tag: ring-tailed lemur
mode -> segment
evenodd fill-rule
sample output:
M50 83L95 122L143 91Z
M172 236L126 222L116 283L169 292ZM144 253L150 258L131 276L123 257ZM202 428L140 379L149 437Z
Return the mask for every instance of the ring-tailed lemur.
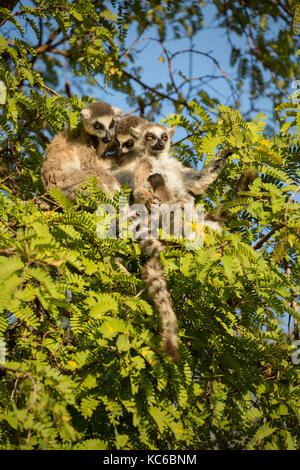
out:
M175 158L170 156L170 144L171 138L175 131L175 128L167 128L159 124L149 124L146 126L131 129L131 134L135 140L135 145L137 149L142 148L146 156L140 158L137 170L135 174L134 187L135 200L144 201L147 197L150 190L151 193L151 185L148 179L150 175L156 173L161 175L165 179L165 184L175 200L193 201L193 195L201 195L215 180L221 172L225 164L227 157L232 153L228 150L223 150L207 165L200 171L185 166L182 162Z
M95 102L90 104L79 113L82 123L79 136L74 137L69 128L55 137L46 150L46 156L41 171L42 181L47 191L52 187L56 187L65 195L71 199L75 199L76 193L79 187L85 182L88 176L98 176L98 185L108 194L113 195L116 190L120 190L120 185L116 178L111 174L104 163L103 156L115 143L114 137L115 125L123 111L118 108L115 108L104 102Z
M159 258L159 254L164 248L163 244L160 240L149 238L139 240L142 252L151 258L145 264L142 269L142 278L147 288L149 295L153 300L159 312L162 326L162 337L164 348L168 356L173 360L178 360L177 319L172 307L170 296L164 275L164 271ZM116 126L116 139L119 145L118 153L116 160L110 159L109 171L117 178L120 184L127 183L130 188L134 188L134 182L140 163L140 159L147 154L146 149L139 145L136 145L136 141L132 136L130 131L133 126L136 129L143 128L148 125L145 120L137 116L131 116L120 119ZM135 202L142 202L138 200L134 198ZM135 195L133 190L133 197Z
M126 178L133 190L134 201L150 207L155 196L159 198L159 193L163 198L162 202L194 203L193 194L202 194L209 185L217 178L224 166L226 159L230 152L225 150L215 157L201 172L186 167L178 160L169 156L171 139L176 128L168 128L162 125L139 120L137 127L130 126L130 121L121 120L116 129L116 137L119 141L118 126L122 125L122 137L124 142L130 142L131 159L126 171L131 175ZM163 329L163 344L168 355L174 360L178 359L177 319L172 307L169 293L167 288L163 270L159 257L166 245L161 241L150 237L140 241L141 249L152 258L143 266L142 277L153 300L159 310ZM219 230L219 224L208 218L203 223ZM126 165L126 157L124 157L121 166Z
M129 188L133 188L133 182L134 176L141 154L142 149L136 147L134 138L130 134L130 128L134 127L138 128L146 123L145 120L137 116L128 116L119 120L116 124L115 133L115 137L118 147L116 153L116 157L107 160L107 167L119 182L122 185L127 184Z

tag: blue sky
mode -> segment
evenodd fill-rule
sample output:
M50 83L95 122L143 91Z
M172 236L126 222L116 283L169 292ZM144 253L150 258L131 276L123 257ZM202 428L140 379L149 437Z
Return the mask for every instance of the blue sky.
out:
M227 78L235 84L236 67L231 67L230 62L231 47L228 43L224 29L218 27L214 18L217 8L212 4L208 4L204 9L204 25L191 40L186 38L174 41L169 31L169 37L164 43L168 50L173 53L180 50L184 50L192 48L212 55L218 62ZM167 64L160 61L163 51L160 44L152 40L144 40L149 37L158 38L154 28L144 31L139 43L133 50L143 50L142 54L138 56L137 65L143 68L142 80L150 86L154 86L159 82L169 82L169 77ZM203 86L203 90L207 91L209 95L218 99L224 105L235 105L229 84L215 64L209 58L193 53L192 76L196 77L204 75L218 75L222 77L215 80L207 80ZM103 100L109 100L112 104L123 108L127 111L130 111L126 98L123 94L107 88L105 92L98 88L96 98ZM174 71L181 71L188 75L189 69L189 53L177 55L173 63ZM246 81L243 86L243 91L239 97L241 102L240 108L242 112L248 111L250 106L249 95L249 85ZM138 37L135 26L131 25L128 31L125 44L126 48L131 47ZM271 113L272 108L268 98L261 96L259 100L259 109ZM160 118L175 110L170 102L164 101L161 110ZM234 33L233 38L235 46L245 49L245 41ZM134 84L137 95L144 93L142 87ZM104 85L103 77L95 76L100 84Z
M237 72L235 67L231 67L230 62L231 47L228 42L224 28L218 27L217 22L214 18L217 10L213 3L209 3L203 8L204 22L203 26L191 40L187 38L176 40L172 39L172 30L168 31L167 38L164 44L171 53L192 48L212 55L217 61L223 72L219 70L212 60L198 54L192 54L192 76L197 77L205 75L217 75L222 77L214 80L209 79L201 83L201 87L212 97L217 98L222 104L237 107L228 82L230 80L235 84ZM158 38L154 27L143 32L140 43L132 50L143 50L141 54L136 55L136 66L143 67L142 81L153 87L159 82L165 83L170 81L167 63L161 62L160 58L163 54L162 48L156 41L150 40L146 41L145 37ZM132 111L125 95L105 86L104 76L98 75L94 76L100 86L93 86L88 84L85 77L74 77L66 65L60 73L61 85L55 90L64 94L65 80L70 81L72 94L76 93L80 97L84 95L90 95L99 100L106 101L125 110L125 112ZM181 71L188 76L190 69L190 54L186 53L177 56L173 63L174 73ZM244 113L250 109L249 90L249 82L246 78L240 97L240 110ZM257 108L267 113L271 119L272 105L267 97L261 96L257 103ZM138 37L136 25L132 24L129 28L125 43L126 48L131 47ZM158 120L162 119L167 114L174 112L173 103L163 100ZM236 34L232 34L231 38L235 46L245 51L248 47L245 39L240 37ZM137 95L143 96L144 92L141 86L131 81ZM35 44L36 39L29 27L27 39ZM21 5L32 6L31 0L23 0ZM279 30L280 24L273 23L274 32ZM113 11L112 3L108 0L104 3ZM182 137L180 128L176 134L176 139ZM224 79L222 73L227 77L228 81ZM20 36L17 30L15 36ZM291 93L293 92L292 85L291 80ZM200 83L195 80L193 84ZM194 99L195 94L189 98ZM188 90L185 86L182 90ZM62 57L57 57L62 61Z
M229 62L230 47L226 44L224 32L210 23L216 8L212 5L208 5L205 9L205 28L202 32L201 29L192 40L192 45L194 49L198 49L206 53L211 53L218 61L226 73L230 78L234 78L234 70L230 67ZM143 67L143 81L149 85L154 86L159 82L165 82L169 81L168 69L167 64L160 61L160 58L163 54L162 46L153 40L145 40L145 38L158 38L154 28L145 31L141 38L142 40L135 48L135 50L143 50L142 54L138 56L138 60L137 65ZM200 55L193 54L193 66L192 75L195 77L207 74L221 74L212 61ZM231 104L230 88L224 79L220 79L212 83L206 84L204 88L210 93L218 98L224 104ZM118 106L123 107L127 112L129 108L124 95L108 88L106 93L99 89L98 99L109 99L112 104ZM188 38L176 40L170 37L164 43L168 50L173 53L179 50L191 49L191 44ZM188 75L189 65L189 53L179 55L174 61L173 64L175 71L179 70ZM125 47L128 48L135 42L138 36L136 28L133 24L129 29L126 39ZM172 103L165 100L161 109L161 118L167 114L174 111ZM137 95L143 95L143 90L141 86L135 85ZM95 76L102 85L103 83L103 78Z

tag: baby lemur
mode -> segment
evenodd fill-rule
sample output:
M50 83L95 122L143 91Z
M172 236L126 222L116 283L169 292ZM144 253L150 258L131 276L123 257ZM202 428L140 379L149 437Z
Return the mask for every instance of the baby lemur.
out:
M105 153L111 149L115 144L114 133L116 123L123 111L118 108L115 108L104 102L95 102L90 104L79 113L82 121L82 125L78 136L73 136L71 130L67 129L54 138L46 150L46 156L41 170L42 182L47 190L53 187L57 188L65 195L74 201L78 187L85 183L88 176L98 176L98 184L108 195L113 195L115 191L121 188L119 183L115 177L107 170L102 159Z
M144 151L139 147L137 148L134 138L130 135L130 130L132 126L138 128L145 124L145 120L137 116L128 116L121 119L116 123L115 138L118 146L117 151L117 157L109 159L106 164L108 169L114 175L121 185L127 184L129 188L133 188L134 175L139 164L139 160Z
M169 203L174 201L174 199L171 193L167 187L164 179L161 174L156 173L151 175L150 175L147 180L149 182L154 193L154 197L159 199L159 202L163 204L165 203Z

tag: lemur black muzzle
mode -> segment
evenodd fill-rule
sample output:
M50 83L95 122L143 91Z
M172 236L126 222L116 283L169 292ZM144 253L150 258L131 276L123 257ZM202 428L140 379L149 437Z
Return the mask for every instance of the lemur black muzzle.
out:
M109 131L107 131L105 136L102 139L103 142L106 143L111 142L112 140L112 136Z
M158 139L156 144L151 148L154 150L162 150L166 147L165 146L162 140L160 139Z

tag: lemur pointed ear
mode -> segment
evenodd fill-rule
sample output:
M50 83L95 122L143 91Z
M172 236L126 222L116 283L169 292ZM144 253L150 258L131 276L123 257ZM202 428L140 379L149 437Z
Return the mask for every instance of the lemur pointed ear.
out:
M141 132L137 129L132 127L130 129L130 133L133 138L137 139L141 136Z
M171 137L175 134L176 130L176 126L174 126L169 129L169 134Z
M91 117L91 114L89 109L85 108L83 109L79 112L79 116L82 118L87 119Z
M114 112L116 117L117 117L121 116L124 112L125 111L117 107L112 107L112 108Z

